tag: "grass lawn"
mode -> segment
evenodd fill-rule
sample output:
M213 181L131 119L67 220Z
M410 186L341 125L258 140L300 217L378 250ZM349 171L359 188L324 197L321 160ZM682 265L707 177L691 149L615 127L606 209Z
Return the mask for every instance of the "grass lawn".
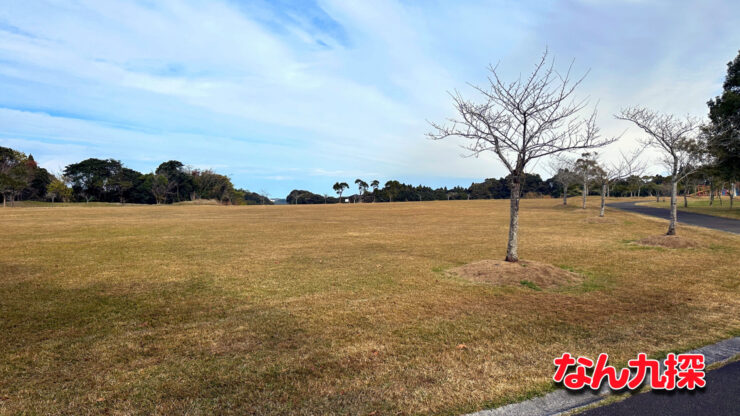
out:
M684 207L684 202L683 197L679 196L677 203L677 207L679 211L685 211L730 218L740 219L740 198L736 198L734 202L734 208L730 210L729 197L723 196L721 206L719 199L715 197L713 205L709 207L709 198L688 198L688 207ZM651 202L645 205L657 207L670 208L670 199L668 196L665 202Z
M474 261L504 258L509 200L310 206L182 206L36 207L0 209L0 409L0 414L372 414L457 414L514 401L552 389L553 358L564 352L593 356L608 351L613 364L622 365L642 350L656 357L670 350L684 350L740 334L740 236L679 225L678 232L700 244L698 248L672 249L634 245L632 241L666 232L665 222L607 208L608 223L596 220L598 198L592 197L588 210L561 206L559 200L522 200L520 254L524 259L551 264L582 274L586 280L573 286L535 290L527 285L495 286L445 274L446 269Z

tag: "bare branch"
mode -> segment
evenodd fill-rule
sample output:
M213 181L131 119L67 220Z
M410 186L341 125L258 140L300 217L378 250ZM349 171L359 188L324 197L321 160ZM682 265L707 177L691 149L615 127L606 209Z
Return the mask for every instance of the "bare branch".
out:
M426 136L436 140L452 137L460 137L469 141L464 147L472 157L485 152L493 152L512 175L521 176L527 166L532 160L568 151L593 149L613 142L616 138L601 138L595 123L596 111L584 119L579 119L577 114L587 106L587 99L574 99L575 91L585 76L572 80L572 62L566 72L561 74L556 71L554 59L548 60L548 50L545 51L529 76L506 83L499 74L497 66L489 65L488 86L470 85L482 97L481 101L475 102L465 99L457 90L450 93L457 115L445 124L430 122L433 131Z

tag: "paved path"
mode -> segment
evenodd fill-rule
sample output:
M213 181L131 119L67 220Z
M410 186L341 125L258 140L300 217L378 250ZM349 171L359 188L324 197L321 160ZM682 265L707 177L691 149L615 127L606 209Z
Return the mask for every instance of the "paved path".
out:
M705 388L692 391L658 392L654 391L635 395L623 401L584 412L583 415L588 416L646 415L655 416L710 415L719 416L740 414L740 361L736 361L718 369L707 372L705 378L707 382Z
M678 211L678 223L692 225L719 230L737 234L740 234L740 220L695 213L682 211ZM632 212L657 217L668 220L670 217L670 210L666 208L661 208L638 205L641 201L629 202L610 203L606 206Z
M590 404L598 402L609 396L611 392L605 382L599 391L584 390L577 392L572 392L565 389L556 390L543 396L493 409L483 410L466 416L546 416L559 415ZM694 354L704 354L706 366L729 360L740 354L740 336L708 345L688 352ZM707 373L707 385L704 389L706 394L711 391L712 396L707 396L712 400L716 400L718 395L722 396L719 402L728 401L732 404L740 396L740 392L735 391L733 399L725 397L726 390L717 390L725 384L722 380L718 382L712 381L717 376L708 377L718 369ZM737 385L738 373L730 374L730 378L735 380L733 385ZM629 415L645 413L627 411L623 413L613 413ZM712 409L707 412L694 412L694 414L713 414ZM659 413L651 412L650 416L658 416L666 413ZM716 411L722 409L715 407Z

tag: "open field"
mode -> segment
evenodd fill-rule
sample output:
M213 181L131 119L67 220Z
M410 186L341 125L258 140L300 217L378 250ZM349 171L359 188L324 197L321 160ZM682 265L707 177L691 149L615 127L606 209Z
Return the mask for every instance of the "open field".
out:
M591 198L589 210L561 206L559 200L522 200L520 254L523 259L553 264L584 276L577 285L536 290L527 285L493 286L445 274L446 269L479 260L504 258L509 200L308 206L172 206L48 207L0 209L0 413L61 414L371 414L460 413L509 402L551 389L552 359L564 352L594 356L605 351L618 366L642 350L652 355L695 347L740 333L740 236L679 225L678 233L697 242L698 248L676 249L635 245L632 241L666 232L666 222L608 209L606 222L596 218L598 198Z
M734 208L730 209L729 197L723 195L721 205L718 198L715 197L713 205L709 207L709 198L688 198L688 207L684 207L684 202L683 197L679 197L677 207L679 211L685 211L717 216L731 218L740 219L740 206L738 206L738 197L734 202ZM670 199L668 196L665 202L655 202L654 200L646 205L655 207L670 208Z

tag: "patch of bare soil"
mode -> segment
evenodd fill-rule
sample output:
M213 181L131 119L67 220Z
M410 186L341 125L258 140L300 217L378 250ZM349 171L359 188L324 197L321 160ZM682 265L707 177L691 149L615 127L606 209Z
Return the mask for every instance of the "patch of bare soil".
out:
M636 241L637 244L652 246L659 246L669 248L692 248L700 246L697 242L677 235L659 235L657 236L652 236Z
M530 261L520 261L516 263L507 262L502 260L484 260L449 269L448 273L477 282L482 282L497 285L521 285L525 282L530 282L540 288L549 288L573 284L582 281L583 277L575 273L548 264Z

